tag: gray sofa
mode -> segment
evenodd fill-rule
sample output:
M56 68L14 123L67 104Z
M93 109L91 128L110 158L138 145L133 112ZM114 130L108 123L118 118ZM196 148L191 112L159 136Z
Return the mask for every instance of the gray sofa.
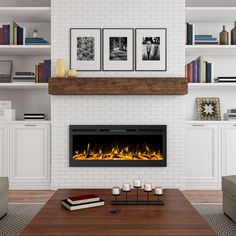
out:
M226 215L234 221L236 222L236 175L232 175L234 176L226 176L222 177L222 181L223 199L223 210Z
M0 219L7 214L8 210L8 190L9 186L8 179L7 177L0 177Z

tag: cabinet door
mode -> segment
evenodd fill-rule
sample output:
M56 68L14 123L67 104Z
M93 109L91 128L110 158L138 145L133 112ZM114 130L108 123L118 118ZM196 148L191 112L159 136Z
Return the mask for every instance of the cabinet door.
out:
M236 124L229 124L231 125L226 124L225 125L221 125L221 129L222 147L222 172L223 176L226 175L236 175Z
M214 124L188 124L186 131L186 175L187 181L200 188L207 185L212 186L212 183L219 183L220 179L219 166L218 143L218 126Z
M47 124L16 124L12 125L11 124L10 133L10 182L23 182L30 183L38 182L36 183L44 182L48 182L50 177L49 175L50 151L50 126Z
M9 136L9 128L8 124L0 124L0 176L8 176L8 166L9 154L8 150Z

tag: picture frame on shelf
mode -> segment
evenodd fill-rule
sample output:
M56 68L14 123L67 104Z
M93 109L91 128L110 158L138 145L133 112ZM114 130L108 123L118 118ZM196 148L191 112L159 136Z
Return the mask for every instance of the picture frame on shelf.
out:
M135 29L136 40L135 38L136 54L136 71L166 71L167 69L167 29L165 28L137 28L138 29Z
M130 28L104 28L103 31L103 70L106 71L133 71L134 69L134 29Z
M11 82L12 70L12 61L10 60L0 60L0 83L9 83Z
M71 28L70 31L70 68L72 68L78 71L101 71L101 29L99 28Z
M211 121L217 121L221 120L220 103L220 99L217 97L198 97L197 99L196 97L197 111L197 118L198 120Z

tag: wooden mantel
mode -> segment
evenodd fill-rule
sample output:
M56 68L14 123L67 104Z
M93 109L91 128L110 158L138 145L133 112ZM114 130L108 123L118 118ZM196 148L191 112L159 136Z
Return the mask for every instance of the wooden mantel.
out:
M187 79L182 77L142 77L81 77L79 78L53 78L49 79L49 94L54 95L184 95L188 93L188 88Z

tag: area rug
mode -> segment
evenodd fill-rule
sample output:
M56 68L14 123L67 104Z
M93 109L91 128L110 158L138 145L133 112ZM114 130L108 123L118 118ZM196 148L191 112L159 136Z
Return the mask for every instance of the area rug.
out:
M23 231L26 226L33 218L43 206L43 204L9 204L8 214L3 218L0 221L0 236L17 236Z
M233 221L223 214L223 211L222 204L193 204L193 205L195 208L217 234L219 236L236 236L236 223L233 222Z

